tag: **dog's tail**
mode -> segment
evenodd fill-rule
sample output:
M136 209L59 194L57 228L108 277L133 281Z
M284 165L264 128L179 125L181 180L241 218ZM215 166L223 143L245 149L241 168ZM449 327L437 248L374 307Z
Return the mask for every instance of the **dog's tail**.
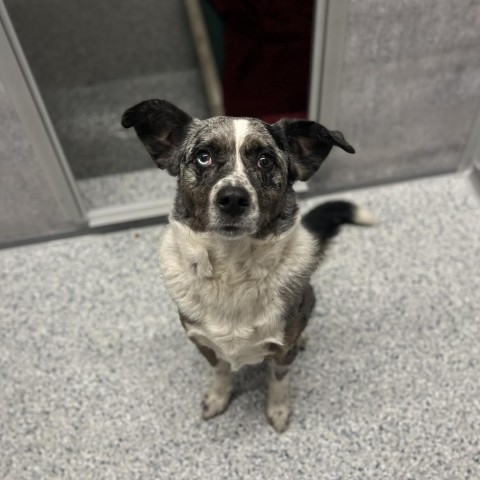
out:
M370 226L375 225L376 221L372 213L368 210L346 201L330 201L317 206L308 212L302 219L302 223L305 228L314 234L320 237L321 240L326 242L336 235L343 224L349 224L365 226Z

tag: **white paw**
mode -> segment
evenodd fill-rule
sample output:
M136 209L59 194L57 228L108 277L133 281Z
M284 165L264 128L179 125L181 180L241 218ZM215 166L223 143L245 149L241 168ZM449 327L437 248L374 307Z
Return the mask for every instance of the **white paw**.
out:
M229 404L230 398L230 393L223 394L213 391L211 392L207 392L202 402L202 418L206 420L214 417L224 412L227 408Z
M269 422L274 428L278 432L284 432L287 428L289 423L290 409L288 404L276 404L272 405L268 405L267 408L266 415Z

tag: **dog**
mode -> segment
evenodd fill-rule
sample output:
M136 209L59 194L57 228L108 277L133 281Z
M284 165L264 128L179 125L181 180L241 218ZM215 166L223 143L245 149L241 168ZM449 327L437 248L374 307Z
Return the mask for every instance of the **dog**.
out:
M315 296L309 281L325 254L326 248L342 224L371 225L374 221L371 213L348 202L329 202L316 207L301 219L293 186L294 182L308 180L318 169L334 146L353 154L354 149L339 131L332 131L313 121L283 119L271 125L255 118L215 117L204 120L195 119L168 101L155 99L138 103L123 114L122 125L126 128L134 127L136 133L157 166L177 178L177 191L168 227L162 238L160 249L160 266L167 289L178 308L180 320L189 338L214 369L214 378L203 399L203 419L209 419L223 413L229 405L233 387L232 372L246 365L270 361L266 415L271 425L280 433L287 428L290 416L289 369L304 341L302 335L314 306Z

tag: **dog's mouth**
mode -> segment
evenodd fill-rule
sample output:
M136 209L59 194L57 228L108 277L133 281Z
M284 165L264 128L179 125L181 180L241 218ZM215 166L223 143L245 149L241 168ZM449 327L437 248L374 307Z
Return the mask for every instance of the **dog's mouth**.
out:
M225 226L221 226L217 227L216 231L221 235L229 238L233 238L238 237L244 235L248 233L248 230L244 227L236 225L223 225Z

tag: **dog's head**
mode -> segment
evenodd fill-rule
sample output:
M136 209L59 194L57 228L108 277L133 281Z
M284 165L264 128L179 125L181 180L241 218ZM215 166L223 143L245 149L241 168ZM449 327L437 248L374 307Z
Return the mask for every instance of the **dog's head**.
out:
M165 169L172 175L178 177L178 188L173 215L175 219L183 222L196 231L215 232L227 238L235 238L245 235L262 237L271 233L278 234L289 228L295 220L297 207L292 186L296 180L306 181L315 173L335 145L350 153L355 151L339 131L331 131L314 121L298 120L282 120L272 125L254 118L215 117L205 120L194 119L174 105L164 100L147 100L129 109L122 116L122 125L126 128L134 127L138 136L159 168Z

